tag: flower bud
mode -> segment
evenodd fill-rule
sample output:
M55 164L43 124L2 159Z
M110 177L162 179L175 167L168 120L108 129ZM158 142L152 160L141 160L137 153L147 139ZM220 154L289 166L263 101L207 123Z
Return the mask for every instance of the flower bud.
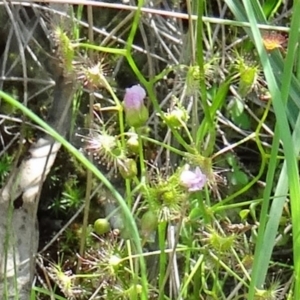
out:
M129 289L124 292L124 294L128 295L129 297L129 299L137 299L137 295L141 294L143 290L142 286L139 284L135 284L137 285L132 285Z
M128 140L127 140L126 144L128 149L130 153L138 154L139 152L139 143L137 134L133 134L133 136L132 134Z
M109 263L110 266L114 267L114 268L119 266L121 264L122 260L119 256L115 255L112 255L109 259L108 263Z
M137 174L137 166L135 160L130 158L125 158L127 159L124 159L119 162L118 163L118 168L120 173L124 179L130 179L134 178Z
M187 121L189 117L188 114L184 108L175 107L173 110L167 113L165 113L165 120L167 124L168 125L175 128L177 127L181 127Z
M148 119L149 115L148 110L144 104L143 100L146 96L146 93L144 89L139 85L135 85L130 88L127 88L126 91L124 98L123 105L125 113L125 116L126 122L129 126L137 128L143 126Z

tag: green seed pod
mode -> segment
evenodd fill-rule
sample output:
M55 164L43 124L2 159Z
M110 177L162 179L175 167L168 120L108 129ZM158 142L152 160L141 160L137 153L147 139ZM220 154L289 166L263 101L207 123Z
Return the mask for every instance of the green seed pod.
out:
M100 218L96 220L94 224L94 231L99 235L105 234L106 233L110 231L110 225L109 221L105 218Z
M118 163L118 168L120 173L124 179L130 179L134 178L137 174L137 166L135 160L131 159L132 158L127 158Z
M158 224L158 219L157 214L150 210L145 213L144 214L141 219L141 230L143 235L147 236L153 232L157 228Z

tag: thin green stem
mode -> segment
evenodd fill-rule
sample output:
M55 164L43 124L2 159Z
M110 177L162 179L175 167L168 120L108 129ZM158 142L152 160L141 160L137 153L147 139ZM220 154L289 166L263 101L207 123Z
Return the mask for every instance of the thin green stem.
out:
M140 169L141 173L141 184L144 184L146 180L146 171L144 159L144 154L143 141L141 136L138 132L138 136L139 152Z
M165 274L167 263L167 254L165 251L165 239L167 227L167 223L166 221L159 223L158 230L159 244L159 248L161 252L159 258L159 285L160 289L159 294L159 300L163 300L164 298L164 291L161 287L165 286L164 285L165 278Z
M100 52L108 53L122 55L122 56L126 56L126 50L124 49L120 49L107 47L99 46L87 43L73 43L72 46L74 48L82 48L99 51Z
M126 46L127 54L131 52L132 47L134 38L136 34L141 16L141 9L144 3L144 0L139 0L138 3L137 9L133 20L131 29L128 37L127 40Z
M208 131L210 134L210 144L214 144L215 140L215 129L211 115L209 106L207 100L207 93L205 79L205 70L204 66L205 64L204 60L203 37L203 20L202 18L204 14L204 0L199 0L197 10L198 17L197 24L197 61L199 68L200 79L199 81L200 83L201 101L204 112L205 117L203 121L204 125L199 133L198 131L199 138L196 139L200 141L198 142L203 142L205 136ZM205 153L204 156L211 154L209 153ZM207 148L210 149L210 147Z

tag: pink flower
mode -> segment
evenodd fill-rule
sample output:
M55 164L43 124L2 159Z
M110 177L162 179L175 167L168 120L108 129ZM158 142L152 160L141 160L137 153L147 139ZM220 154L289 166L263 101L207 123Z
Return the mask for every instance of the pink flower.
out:
M202 172L199 167L195 167L197 168L193 171L189 170L184 170L180 175L180 181L181 185L188 189L189 192L192 192L202 190L206 183L207 179L206 175L202 173Z
M146 96L146 93L144 89L139 85L135 85L130 88L127 88L125 93L124 100L124 106L125 112L129 110L135 110L139 111L143 105L144 104L143 101Z
M149 115L148 110L144 104L144 98L146 97L146 93L144 89L139 85L135 85L130 88L127 88L125 94L123 104L124 110L125 112L126 122L129 126L137 128L143 126L146 122L148 119Z

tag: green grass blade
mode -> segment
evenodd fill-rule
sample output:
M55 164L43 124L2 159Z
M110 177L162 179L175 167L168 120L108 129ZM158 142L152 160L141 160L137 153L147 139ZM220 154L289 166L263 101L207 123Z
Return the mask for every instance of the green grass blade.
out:
M281 139L283 143L288 180L290 192L293 216L292 219L293 225L293 235L294 249L299 249L300 243L299 237L300 231L300 209L298 204L298 195L300 195L300 189L298 177L298 167L295 152L294 143L292 139L286 114L281 113L285 110L284 104L286 101L291 81L291 76L287 79L283 79L287 86L281 93L272 69L271 63L265 50L263 44L260 32L257 26L257 22L251 2L244 1L244 5L251 25L254 41L258 51L270 92L272 96L273 104L274 109ZM300 257L295 255L294 254L295 277L299 279L300 271ZM285 64L285 74L290 66L293 57L292 53L293 49L293 42L289 43L290 48L288 52L291 56L286 58L289 64ZM299 299L300 295L299 282L297 279L295 285L295 298ZM299 3L294 10L296 10L298 5L300 10Z

